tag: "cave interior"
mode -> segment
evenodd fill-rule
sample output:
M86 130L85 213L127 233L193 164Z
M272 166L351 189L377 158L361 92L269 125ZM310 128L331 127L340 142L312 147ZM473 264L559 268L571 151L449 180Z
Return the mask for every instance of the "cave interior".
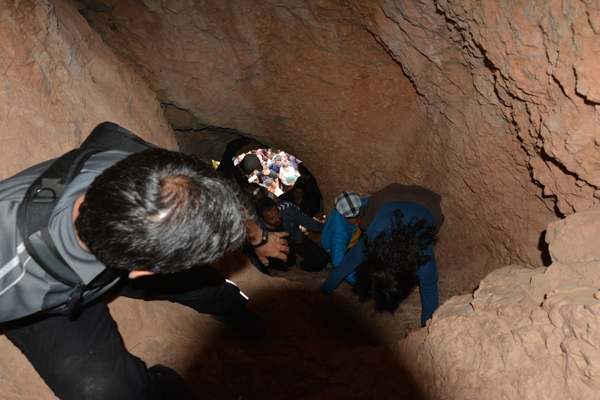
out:
M547 246L560 235L547 227L598 205L600 178L598 134L600 98L597 66L600 12L591 2L528 2L376 1L349 0L331 1L275 0L271 1L53 0L26 2L0 2L8 52L0 59L5 71L4 110L4 139L16 142L13 159L2 162L2 178L76 146L98 122L115 121L158 145L218 161L227 143L240 136L252 137L264 147L279 148L300 158L318 180L327 214L341 190L354 190L366 197L390 182L421 185L441 194L445 221L435 244L440 276L440 304L451 303L439 318L464 311L454 304L487 290L480 282L491 273L511 267L534 283L533 273L568 261L599 260L582 246L573 257ZM370 303L360 303L346 282L339 287L331 301L323 305L316 292L328 273L274 272L268 277L257 272L241 254L231 254L216 266L249 294L251 305L264 319L270 334L255 344L232 335L216 322L170 303L138 304L128 299L110 299L110 307L127 346L146 362L172 365L196 392L213 399L238 398L428 398L432 394L419 381L418 357L400 357L434 335L433 325L419 330L420 302L417 288L394 314L379 314ZM19 379L12 385L0 384L9 395L20 391ZM48 389L38 382L38 395ZM480 371L483 363L464 371Z

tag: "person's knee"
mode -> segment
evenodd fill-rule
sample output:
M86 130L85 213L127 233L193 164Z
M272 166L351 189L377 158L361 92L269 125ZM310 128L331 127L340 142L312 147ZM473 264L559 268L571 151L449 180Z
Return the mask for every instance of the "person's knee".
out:
M180 375L172 369L163 365L158 364L148 369L148 373L152 382L152 399L170 399L193 400L197 400L197 397L188 389Z
M308 272L317 272L323 270L326 266L329 261L328 257L320 257L317 255L313 255L310 257L305 258L299 265L299 268Z
M89 350L85 355L75 360L72 356L54 358L52 372L43 374L44 379L57 396L61 399L93 400L108 399L141 399L154 398L148 395L152 390L152 384L153 380L146 367L140 359L125 351L120 342L109 341L106 345Z

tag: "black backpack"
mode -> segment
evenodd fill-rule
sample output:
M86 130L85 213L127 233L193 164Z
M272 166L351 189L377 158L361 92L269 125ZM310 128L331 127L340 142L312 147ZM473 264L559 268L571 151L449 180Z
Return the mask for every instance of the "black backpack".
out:
M27 191L18 211L18 227L25 246L30 256L51 276L58 281L74 288L68 301L61 311L62 314L69 314L81 301L83 292L87 289L103 286L117 278L119 274L107 269L89 284L85 284L60 255L53 242L48 231L49 219L56 204L68 185L80 172L85 162L91 155L108 150L119 150L133 153L156 147L140 138L131 132L112 122L105 122L98 125L78 149L72 150L60 157L43 173L32 184Z

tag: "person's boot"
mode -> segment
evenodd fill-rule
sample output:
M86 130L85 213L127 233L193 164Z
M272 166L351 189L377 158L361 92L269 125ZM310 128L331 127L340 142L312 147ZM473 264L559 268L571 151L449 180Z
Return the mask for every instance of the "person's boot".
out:
M234 331L242 337L247 339L256 340L260 339L266 335L266 329L264 323L258 315L248 308L245 308L239 313L227 316L218 316L212 315L215 319L226 324Z

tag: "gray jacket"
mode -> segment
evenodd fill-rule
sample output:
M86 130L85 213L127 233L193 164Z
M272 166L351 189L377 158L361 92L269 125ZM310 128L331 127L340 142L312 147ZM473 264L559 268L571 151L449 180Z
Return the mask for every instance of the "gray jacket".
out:
M71 294L72 288L57 281L47 274L27 253L17 227L17 215L19 206L29 186L40 174L52 164L53 159L30 168L0 183L0 214L3 218L0 222L0 322L10 321L42 311L55 311L65 304ZM48 226L50 234L60 254L86 285L107 268L90 253L83 250L78 244L72 220L73 204L87 189L93 180L97 176L106 168L126 157L128 153L117 151L106 151L92 156L87 160L81 172L69 185L55 207ZM84 302L88 302L100 296L116 283L118 279L107 285L84 293Z

